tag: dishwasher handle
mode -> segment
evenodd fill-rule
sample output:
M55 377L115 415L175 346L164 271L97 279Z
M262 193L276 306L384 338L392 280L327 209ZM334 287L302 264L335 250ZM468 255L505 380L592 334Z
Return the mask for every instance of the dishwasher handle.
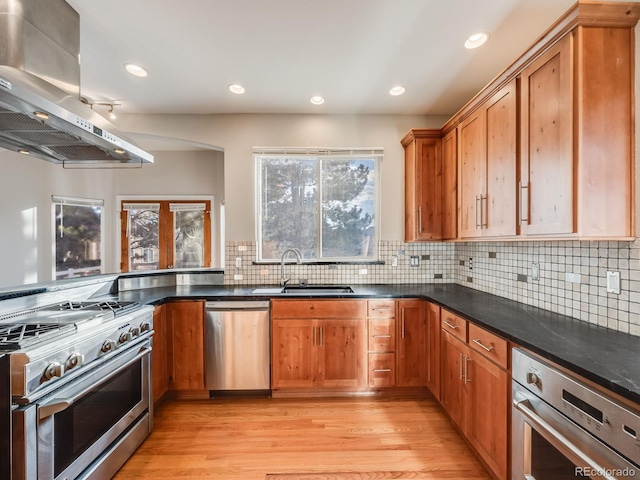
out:
M261 310L269 310L270 301L245 301L239 300L237 301L207 301L205 307L205 311L223 311L246 310L260 311Z

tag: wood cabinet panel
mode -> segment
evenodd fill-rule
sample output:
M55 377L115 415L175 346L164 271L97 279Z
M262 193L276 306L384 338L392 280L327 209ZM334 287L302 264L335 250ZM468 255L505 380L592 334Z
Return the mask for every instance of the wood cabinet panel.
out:
M405 149L405 241L409 242L414 241L437 240L442 239L442 164L440 130L413 129L403 139L401 143Z
M441 311L441 325L442 329L453 335L458 338L464 342L468 341L467 340L468 323L467 321L452 313L447 310L443 309Z
M458 183L457 175L458 169L457 154L457 130L455 129L444 136L442 142L442 171L443 197L442 204L443 216L442 239L453 239L457 238L458 232L458 200L457 202L458 191L457 187Z
M395 352L396 348L396 325L395 318L368 318L368 348L369 352Z
M508 366L509 354L508 346L508 342L504 339L488 331L473 324L469 324L468 329L469 344L471 348L506 370Z
M481 203L485 188L485 167L484 162L486 149L485 140L485 125L482 113L479 109L461 123L458 128L459 170L459 204L460 208L459 229L459 236L464 238L481 236Z
M272 302L271 309L272 318L359 318L363 318L366 314L366 301L362 300L343 300L335 299L317 300L319 299L309 300L294 299L290 300L284 299L280 299Z
M573 37L570 33L520 73L521 147L520 194L520 228L522 234L569 234L574 232L574 203L573 174L574 168L572 150L573 137L572 132L573 113L572 88L572 47Z
M508 478L507 472L509 448L508 435L509 386L510 380L508 372L486 359L481 355L475 352L470 352L467 366L466 379L468 390L468 403L467 426L466 434L469 441L498 479L504 480Z
M160 305L155 307L153 317L153 327L154 331L152 357L152 380L153 402L155 403L165 395L169 388L168 350L168 340L169 332L167 326L165 311L165 305Z
M443 331L441 337L441 403L453 421L464 434L466 434L467 426L467 390L464 380L464 372L468 349L467 345L456 337L450 334L446 331Z
M166 304L166 314L170 332L168 345L169 355L169 387L173 390L204 390L204 301L179 301Z
M368 385L371 387L388 387L395 386L396 382L395 376L396 368L396 355L393 353L370 353L368 356Z
M434 304L426 303L427 339L427 386L436 399L440 400L440 368L441 316L441 308Z
M391 318L395 316L395 299L383 299L381 300L370 300L367 302L368 306L368 311L367 316L370 318Z
M426 352L427 346L426 330L425 301L421 300L398 300L397 305L398 312L397 317L397 373L396 377L398 386L425 386L427 378L426 368L427 364Z
M301 388L312 387L317 383L318 369L318 352L315 346L316 338L316 323L310 320L302 320L288 319L284 320L272 319L272 388Z
M319 369L319 383L324 387L348 388L355 389L363 386L365 377L364 364L364 353L363 348L365 335L364 330L365 323L363 319L324 319L318 321L319 333L318 345L319 349L318 359Z

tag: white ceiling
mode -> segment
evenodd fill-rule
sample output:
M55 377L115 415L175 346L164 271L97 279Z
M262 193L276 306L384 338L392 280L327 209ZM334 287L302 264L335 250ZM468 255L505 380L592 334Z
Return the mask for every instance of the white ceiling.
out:
M452 115L486 84L512 62L573 4L572 0L152 0L66 0L81 15L81 67L82 95L94 101L122 103L118 110L128 113L292 113ZM466 50L463 45L465 38L480 31L490 32L489 42L478 50ZM147 78L135 78L124 71L123 64L129 62L140 64L150 72ZM227 85L240 82L247 90L241 97L228 92ZM387 91L397 83L407 88L404 96L392 97ZM309 98L317 93L327 99L323 106L310 105Z

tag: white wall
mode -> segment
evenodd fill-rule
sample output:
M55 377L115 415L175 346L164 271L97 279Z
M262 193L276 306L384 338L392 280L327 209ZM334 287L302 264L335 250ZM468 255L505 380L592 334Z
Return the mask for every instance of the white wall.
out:
M2 222L2 233L0 237L0 288L52 280L52 218L51 195L104 199L105 203L104 213L105 239L105 272L116 272L119 268L119 254L116 241L120 229L116 201L116 195L210 195L217 201L224 199L223 166L222 152L212 151L183 152L179 151L155 152L156 162L139 169L89 169L71 170L37 159L0 149L0 163L2 170L0 177L0 218ZM214 265L221 266L219 254ZM220 250L216 244L215 253Z
M255 239L254 192L255 171L252 150L253 146L348 147L383 147L385 151L381 169L381 239L398 240L404 237L404 180L403 151L400 141L410 128L439 128L449 117L402 116L394 115L279 115L257 114L245 115L119 115L118 126L125 131L178 138L194 142L212 144L224 149L225 175L226 241L245 241Z

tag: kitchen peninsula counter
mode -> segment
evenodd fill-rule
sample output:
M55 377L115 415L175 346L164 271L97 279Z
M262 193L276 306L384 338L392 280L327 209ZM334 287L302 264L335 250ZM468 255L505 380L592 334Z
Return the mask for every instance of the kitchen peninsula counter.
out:
M109 298L125 301L138 301L142 303L156 305L175 300L240 300L274 298L294 298L299 299L322 298L422 298L435 303L460 316L589 379L594 382L640 405L640 337L620 332L490 294L454 284L391 284L387 285L351 285L355 293L326 295L256 294L251 292L260 286L174 286L125 291Z

